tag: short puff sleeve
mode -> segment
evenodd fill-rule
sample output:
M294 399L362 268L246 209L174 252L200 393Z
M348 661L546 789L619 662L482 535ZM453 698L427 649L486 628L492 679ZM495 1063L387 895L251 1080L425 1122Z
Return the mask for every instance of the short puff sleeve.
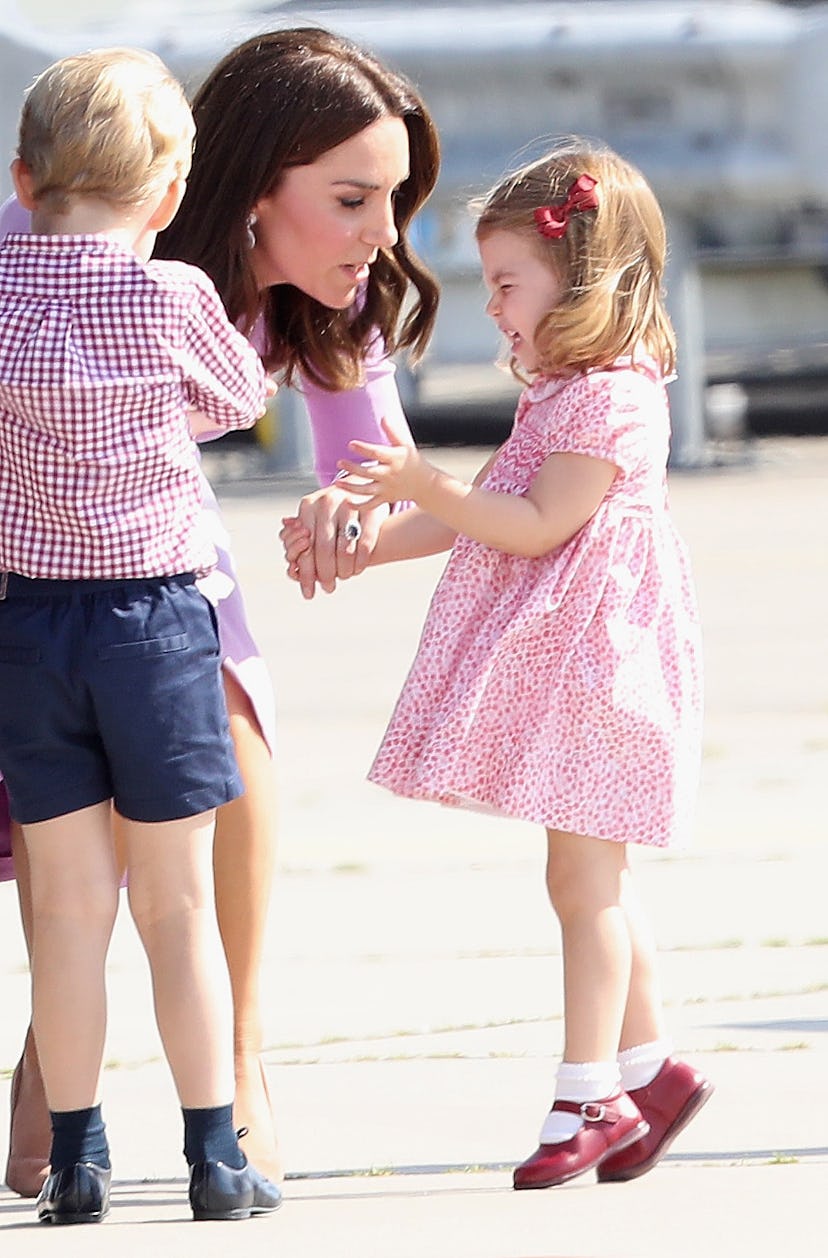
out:
M542 387L534 386L537 391L531 422L539 434L548 453L576 453L612 463L626 476L633 474L644 462L651 463L654 455L654 440L665 447L669 437L669 425L664 387L660 379L648 371L624 367L584 373L567 382L550 396Z

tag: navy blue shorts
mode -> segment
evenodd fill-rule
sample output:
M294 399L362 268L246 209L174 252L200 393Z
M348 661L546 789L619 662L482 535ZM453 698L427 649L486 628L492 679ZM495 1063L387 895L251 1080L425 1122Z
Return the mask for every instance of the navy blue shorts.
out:
M111 799L122 816L140 822L159 822L196 815L236 798L243 790L233 751L223 689L215 612L188 574L166 578L100 581L33 580L0 573L0 767L8 788L12 816L24 825L46 820Z

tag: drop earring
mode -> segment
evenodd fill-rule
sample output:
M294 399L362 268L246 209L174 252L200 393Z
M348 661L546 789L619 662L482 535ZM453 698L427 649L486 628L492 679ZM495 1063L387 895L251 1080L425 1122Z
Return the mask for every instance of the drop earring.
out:
M254 232L254 228L257 223L257 218L255 214L251 212L248 216L245 226L246 230L246 242L249 249L253 249L256 244L256 237Z

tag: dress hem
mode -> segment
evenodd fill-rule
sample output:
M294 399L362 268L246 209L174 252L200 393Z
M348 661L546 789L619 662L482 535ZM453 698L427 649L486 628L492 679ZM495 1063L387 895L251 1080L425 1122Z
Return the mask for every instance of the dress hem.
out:
M540 826L545 829L597 838L603 841L618 843L631 843L637 846L656 848L662 850L677 850L689 847L692 839L675 836L646 838L617 835L592 833L591 828L572 825L571 821L561 816L557 818L534 816L471 796L456 794L439 794L435 792L397 789L376 778L369 776L368 780L374 785L387 790L398 797L421 802L432 803L443 807L461 809Z

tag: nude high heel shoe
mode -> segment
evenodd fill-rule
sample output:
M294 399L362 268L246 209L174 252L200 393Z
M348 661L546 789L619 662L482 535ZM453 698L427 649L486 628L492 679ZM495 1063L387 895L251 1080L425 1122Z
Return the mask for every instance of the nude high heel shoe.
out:
M234 1106L234 1123L244 1134L239 1138L242 1149L250 1162L270 1181L278 1184L283 1178L283 1169L274 1124L271 1102L264 1065L259 1055L250 1053L236 1059L236 1094Z
M33 1033L30 1025L27 1031L23 1052L12 1076L10 1094L10 1126L8 1158L5 1174L6 1185L14 1192L23 1197L38 1197L48 1175L51 1144L51 1125Z

